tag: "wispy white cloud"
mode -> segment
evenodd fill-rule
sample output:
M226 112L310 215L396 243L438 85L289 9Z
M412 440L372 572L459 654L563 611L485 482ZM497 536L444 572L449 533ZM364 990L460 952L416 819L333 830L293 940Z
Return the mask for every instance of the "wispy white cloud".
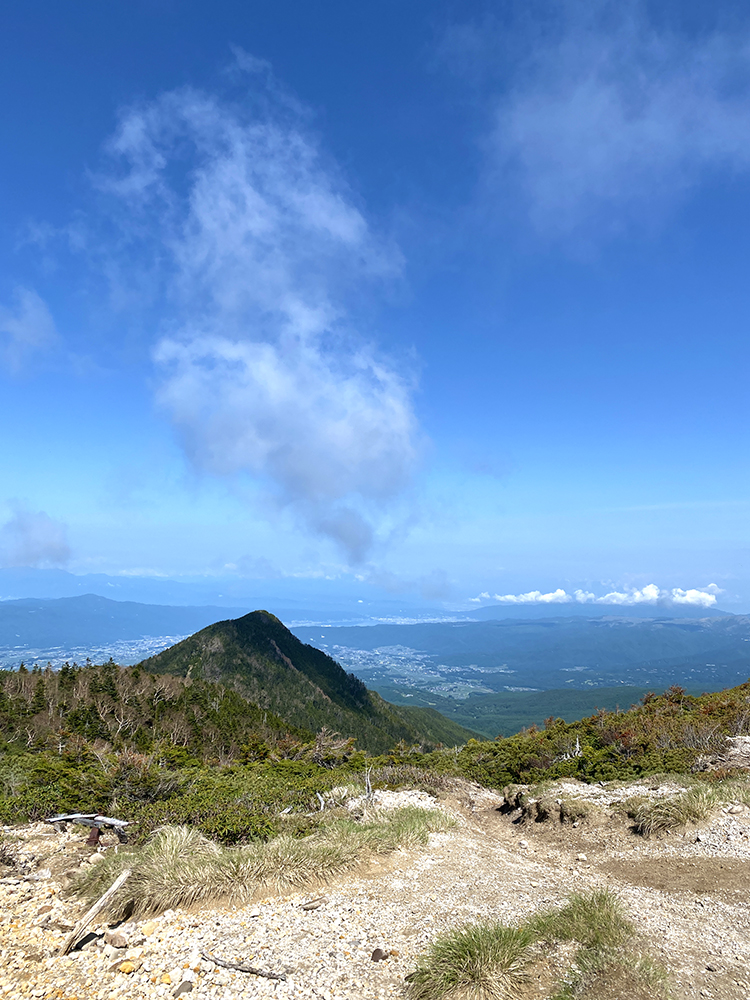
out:
M561 5L535 7L537 16L475 29L465 26L458 35L465 54L491 71L500 63L512 67L493 85L492 119L486 144L489 192L506 205L519 194L536 229L547 236L601 238L660 219L705 178L717 172L730 176L750 168L750 136L746 127L750 112L749 25L688 35L652 21L647 5L636 0L569 0Z
M716 584L710 584L704 588L683 589L679 588L663 589L652 583L640 589L636 588L620 591L612 591L601 596L579 589L569 593L560 588L548 593L543 593L538 590L516 595L510 594L503 595L484 592L469 600L478 604L491 601L509 605L548 604L568 604L573 603L628 606L641 605L690 605L698 607L713 607L716 603L718 594L723 592Z
M407 486L417 458L418 432L409 377L354 330L346 302L367 283L397 275L402 264L398 250L375 237L335 165L327 161L292 101L279 100L276 84L257 101L239 108L192 88L166 93L151 104L125 112L109 149L118 166L99 178L99 187L119 204L120 245L113 256L121 274L131 259L146 260L161 281L166 312L153 354L161 376L156 397L175 425L188 456L197 469L218 476L249 474L260 481L310 529L334 539L354 563L364 559L378 530L380 511ZM267 71L253 62L245 69Z
M7 567L36 567L41 568L65 565L70 560L71 552L67 539L67 533L65 525L42 511L34 511L22 504L16 502L11 504L13 514L0 529L0 565Z
M19 373L29 361L34 354L48 350L55 346L58 338L54 320L45 302L34 290L19 286L15 291L13 307L0 306L0 363L13 374Z
M372 543L372 525L360 509L360 501L386 501L405 487L415 458L414 435L415 425L406 388L394 371L365 356L323 356L317 346L304 341L287 354L280 344L244 342L222 338L196 336L187 342L172 340L161 342L155 357L167 375L157 395L177 426L188 454L198 467L221 476L247 471L270 481L312 528L339 541L353 560L362 560Z

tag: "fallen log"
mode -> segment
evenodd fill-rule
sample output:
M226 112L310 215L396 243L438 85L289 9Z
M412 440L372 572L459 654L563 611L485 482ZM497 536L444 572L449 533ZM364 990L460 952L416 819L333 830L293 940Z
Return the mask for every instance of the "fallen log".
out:
M267 972L242 963L233 963L201 952L201 958L221 967L254 975L272 980L286 981L286 975Z
M92 923L94 919L106 906L110 899L125 882L131 873L131 869L125 869L118 877L112 885L92 906L75 926L66 940L61 950L61 955L68 954L75 946L83 935L87 927Z
M90 827L92 831L88 841L89 845L94 846L99 843L99 833L102 828L113 829L121 843L127 843L127 836L124 829L131 824L127 821L94 813L69 813L54 816L43 820L60 832L65 832L66 824L70 822Z

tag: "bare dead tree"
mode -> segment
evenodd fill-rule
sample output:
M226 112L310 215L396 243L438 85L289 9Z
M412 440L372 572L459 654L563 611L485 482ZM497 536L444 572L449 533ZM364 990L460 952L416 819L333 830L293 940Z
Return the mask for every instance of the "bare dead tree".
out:
M118 706L113 713L117 726L115 735L119 736L121 732L126 732L133 728L132 720L128 718L124 706Z

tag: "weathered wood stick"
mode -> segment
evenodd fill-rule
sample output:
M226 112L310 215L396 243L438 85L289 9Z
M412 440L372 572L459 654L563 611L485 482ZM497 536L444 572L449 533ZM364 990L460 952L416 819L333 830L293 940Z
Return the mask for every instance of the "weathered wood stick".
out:
M61 950L61 955L68 954L80 939L86 929L94 919L105 907L110 899L125 882L131 874L131 870L126 868L118 877L112 885L92 906L75 926L65 942Z
M282 974L277 974L264 971L242 963L233 963L201 952L201 956L204 960L212 962L217 965L228 969L242 972L273 980L277 980L286 981L286 976Z

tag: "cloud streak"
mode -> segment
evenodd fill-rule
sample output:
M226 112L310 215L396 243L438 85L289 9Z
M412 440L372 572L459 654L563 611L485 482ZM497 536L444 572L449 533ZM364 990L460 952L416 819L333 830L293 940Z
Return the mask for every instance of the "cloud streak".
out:
M371 550L385 507L407 487L418 456L419 431L413 407L411 381L354 329L348 304L367 284L396 276L402 266L399 251L375 237L334 164L328 163L292 101L281 100L276 85L242 106L224 103L214 96L191 89L169 92L151 104L125 112L108 149L116 165L98 180L102 191L117 204L126 252L116 263L122 274L130 258L147 259L160 284L164 311L153 355L160 375L156 398L174 423L189 460L201 472L231 478L248 474L263 483L279 506L289 508L304 526L337 542L352 563L361 562Z
M20 504L15 504L14 512L10 518L0 529L0 565L7 567L24 567L45 568L65 565L70 560L71 551L67 541L67 532L64 524L52 518L43 511L34 511Z
M688 37L650 19L646 5L633 0L623 3L570 0L557 8L536 8L538 16L483 29L482 36L464 27L462 41L491 74L499 62L512 65L511 73L492 85L491 118L486 144L489 195L507 205L508 197L521 200L536 231L551 238L605 238L662 217L710 174L746 172L750 164L750 142L746 125L750 111L750 77L747 58L750 36L747 24L731 32L718 30Z
M58 336L53 318L45 302L33 289L19 286L15 291L15 301L13 307L0 306L0 363L12 374L19 374L34 354L48 350L55 346Z
M626 606L645 605L686 605L706 608L715 606L718 594L722 592L714 583L704 588L680 589L682 588L662 589L654 584L649 584L640 589L634 588L623 591L613 591L601 596L579 589L569 594L563 589L559 588L552 592L544 593L537 590L517 595L509 594L503 595L484 592L470 600L477 604L487 601L493 601L508 605L550 604L572 604L570 603Z

